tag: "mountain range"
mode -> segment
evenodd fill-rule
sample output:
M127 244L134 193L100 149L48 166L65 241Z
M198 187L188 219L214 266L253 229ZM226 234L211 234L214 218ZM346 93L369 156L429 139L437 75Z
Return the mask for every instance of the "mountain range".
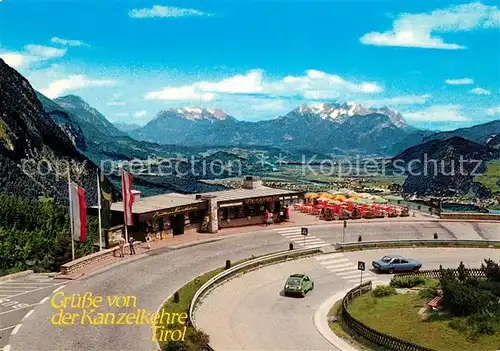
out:
M223 145L229 146L254 145L271 145L287 149L306 149L324 153L330 153L335 150L341 150L341 153L390 155L394 153L393 147L400 144L401 152L405 147L404 141L416 130L408 125L400 113L387 108L373 109L364 107L358 104L325 104L303 105L284 115L271 120L255 122L240 121L221 110L213 110L197 107L164 110L142 128L133 130L129 134L135 139L152 142L200 146Z

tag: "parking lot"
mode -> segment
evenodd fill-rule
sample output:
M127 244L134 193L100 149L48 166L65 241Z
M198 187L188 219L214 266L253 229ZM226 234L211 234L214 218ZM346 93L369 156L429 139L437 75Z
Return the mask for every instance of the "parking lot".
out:
M3 350L5 346L9 344L9 339L10 335L15 334L22 326L22 321L31 315L38 304L43 303L48 300L54 291L63 287L68 282L59 280L55 280L48 274L34 274L16 279L0 282L0 350Z

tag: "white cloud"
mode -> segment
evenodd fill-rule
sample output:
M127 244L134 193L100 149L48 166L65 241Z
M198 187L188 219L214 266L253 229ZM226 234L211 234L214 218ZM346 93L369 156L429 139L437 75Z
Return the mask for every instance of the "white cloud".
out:
M356 83L347 81L340 76L312 69L306 71L304 76L286 76L283 80L269 84L267 91L272 94L283 94L287 95L294 94L298 94L307 99L322 99L337 98L340 93L378 93L385 89L375 82L366 82Z
M408 120L416 121L421 122L455 122L470 121L470 118L464 115L461 110L463 106L459 105L435 105L423 110L407 112L402 115Z
M134 9L129 12L129 16L135 18L147 18L162 17L160 18L169 17L174 17L197 16L211 16L211 14L200 11L195 9L191 9L165 6L155 5L151 8Z
M67 51L66 49L60 49L46 46L30 44L24 47L25 51L21 52L6 52L0 53L0 57L8 64L14 68L17 69L25 68L37 62L50 60L63 57Z
M147 111L145 110L142 110L138 111L134 113L134 117L144 117L146 115Z
M111 101L107 103L107 106L125 106L126 104L126 102L120 101Z
M451 85L469 85L474 83L474 80L470 78L462 78L460 79L449 79L445 80L445 83Z
M54 98L63 94L68 91L73 91L84 88L100 86L111 86L115 84L115 82L111 80L90 79L83 75L74 75L64 79L57 80L49 84L47 88L43 89L40 89L41 93L45 95L50 98Z
M487 114L491 116L500 115L500 106L494 106L496 107L488 108L486 111Z
M78 40L72 40L64 39L57 37L53 37L52 39L51 37L51 42L55 44L59 44L65 46L89 46L89 45L82 41Z
M283 100L275 100L273 101L269 101L262 103L254 105L253 108L258 111L279 111L284 109L285 108L285 104Z
M27 57L26 56L19 53L13 52L6 52L0 54L0 58L2 58L5 62L7 64L15 69L18 69L24 66L28 63Z
M455 6L444 9L435 10L429 13L411 14L403 13L394 21L392 30L384 32L370 32L361 37L360 40L363 44L381 46L417 47L422 48L455 50L460 49L467 49L462 45L454 43L445 43L442 37L436 36L433 33L442 33L468 31L478 28L495 28L500 27L500 11L498 7L494 6L486 6L479 2L473 3Z
M209 101L213 100L222 94L266 94L272 96L294 96L299 95L306 99L329 99L338 97L339 94L360 93L366 94L377 93L383 91L383 87L376 83L372 82L363 82L357 83L347 81L339 76L316 70L307 70L303 76L288 76L280 80L266 82L264 78L264 73L262 69L249 70L246 74L240 74L214 82L203 81L180 87L167 87L160 91L151 92L146 95L146 99L178 100L196 100Z
M58 58L62 57L66 54L67 50L66 49L62 49L45 46L29 44L25 46L25 49L31 56L42 59L47 59Z
M371 107L386 106L410 105L425 104L432 95L426 94L424 95L414 95L400 96L389 98L375 99L365 100L363 99L357 100L361 103Z
M243 76L239 74L229 78L227 78L217 82L208 82L204 81L193 84L194 88L201 91L216 93L228 93L243 94L258 93L263 92L263 70L252 70Z
M202 101L211 101L215 99L218 95L211 93L206 93L197 91L194 86L184 86L180 87L167 87L160 91L152 92L146 94L145 99L148 100L169 100Z
M470 91L470 92L477 95L491 95L491 92L488 90L478 87L475 88Z

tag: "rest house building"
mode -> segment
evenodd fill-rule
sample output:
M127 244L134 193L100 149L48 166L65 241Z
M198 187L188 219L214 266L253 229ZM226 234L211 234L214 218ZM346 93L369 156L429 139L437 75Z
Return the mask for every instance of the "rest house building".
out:
M135 199L132 210L134 225L127 228L129 235L133 235L137 240L144 240L147 235L153 240L159 239L174 235L182 235L187 230L194 230L207 233L216 233L224 228L263 224L266 209L273 212L275 217L288 206L302 200L305 193L262 186L262 181L253 177L245 177L241 188L207 193L186 195L175 193L171 193L148 197L141 197L139 192L135 191ZM112 227L121 229L124 222L123 213L124 209L123 202L112 203L111 209L112 215Z

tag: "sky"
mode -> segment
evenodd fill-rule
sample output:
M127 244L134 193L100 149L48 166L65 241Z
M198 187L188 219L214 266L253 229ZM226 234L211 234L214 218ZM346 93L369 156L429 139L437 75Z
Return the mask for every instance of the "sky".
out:
M164 109L192 106L222 109L240 120L254 121L276 118L303 104L322 102L354 102L373 107L387 106L400 111L410 124L420 128L448 130L500 119L500 8L496 1L338 0L289 1L279 0L130 1L124 0L0 0L0 57L26 77L34 88L51 98L72 94L80 96L113 122L145 124Z

